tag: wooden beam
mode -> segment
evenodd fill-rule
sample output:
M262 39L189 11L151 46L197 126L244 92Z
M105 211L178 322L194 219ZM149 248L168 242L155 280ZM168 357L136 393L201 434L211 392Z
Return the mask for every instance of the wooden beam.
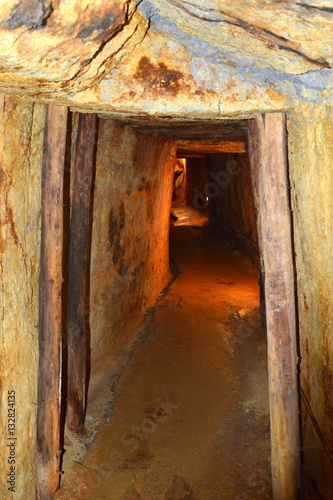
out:
M263 250L261 225L260 192L260 137L257 131L256 125L254 120L250 120L248 125L249 129L248 138L248 147L250 156L251 172L251 183L253 198L256 221L257 238L258 246L258 261L260 277L259 279L260 291L260 318L262 326L266 327L265 295L264 287L265 279L265 274Z
M205 155L196 153L178 153L177 151L177 158L199 158L204 159L205 157Z
M259 240L265 268L265 287L268 354L269 391L272 453L271 457L273 488L273 499L278 500L294 500L298 498L300 486L300 444L297 360L295 306L295 291L290 211L288 189L287 152L285 115L278 113L274 114L259 115L249 123L249 150L253 176L257 185L259 202L258 207L259 211L258 222L261 236Z
M63 221L63 185L67 119L67 107L50 105L47 109L42 170L41 247L39 294L39 364L38 389L37 444L37 499L42 500L51 499L58 488L59 482L61 452L60 445L61 341L62 311L61 297L62 289Z
M243 138L226 138L222 139L215 139L191 140L187 140L181 139L177 140L178 152L179 155L190 153L208 154L221 153L245 153L246 149L245 146L245 142Z
M68 384L67 411L66 420L68 428L76 432L82 432L84 428L88 377L89 333L89 302L88 298L89 286L90 238L91 227L92 187L97 120L97 114L79 114L79 119L77 136L73 178L71 219L69 253L68 298L67 333L68 359Z

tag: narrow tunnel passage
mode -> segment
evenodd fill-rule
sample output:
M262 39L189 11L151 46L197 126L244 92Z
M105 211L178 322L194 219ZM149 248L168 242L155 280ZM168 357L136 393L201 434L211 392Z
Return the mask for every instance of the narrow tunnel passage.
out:
M288 467L280 454L284 440L291 444L291 454L295 451L293 427L286 440L284 430L297 413L282 402L294 388L279 379L281 399L275 398L268 408L268 382L278 380L267 373L266 336L262 326L264 317L262 287L262 245L259 236L264 238L262 218L270 223L278 212L289 214L283 193L275 209L276 196L268 214L258 211L258 202L267 200L271 186L267 182L265 198L256 191L257 177L267 165L262 157L259 164L253 138L248 155L243 127L237 140L230 139L228 127L222 131L227 139L177 140L102 120L99 130L94 209L91 279L92 368L84 433L74 435L67 428L63 469L66 473L56 499L175 499L272 498L272 487L295 489L294 465ZM265 255L268 269L275 269L273 240L269 237ZM279 345L282 331L270 326L270 346ZM282 178L285 173L285 149L276 149L283 158L275 170ZM278 137L283 135L283 116L271 121L280 125ZM170 232L170 268L177 279L170 282L168 242ZM280 300L272 282L271 300ZM272 406L279 419L273 419L276 432L272 431ZM273 235L278 244L282 236L277 228ZM278 320L286 319L277 304ZM286 366L281 352L277 357L282 366ZM276 366L268 356L268 370ZM183 186L178 181L182 176L186 181ZM265 293L271 285L265 281ZM111 209L106 199L112 200ZM279 492L274 498L282 498Z
M172 253L180 273L166 295L159 301L149 326L132 352L131 361L125 368L117 386L116 404L110 421L100 427L82 466L78 466L75 480L58 493L57 498L130 500L135 499L256 499L270 499L270 446L266 350L264 331L260 325L259 306L258 272L247 256L240 253L223 250L216 240L205 236L204 226L176 225L171 230ZM187 211L183 208L183 223ZM190 214L193 221L193 208Z

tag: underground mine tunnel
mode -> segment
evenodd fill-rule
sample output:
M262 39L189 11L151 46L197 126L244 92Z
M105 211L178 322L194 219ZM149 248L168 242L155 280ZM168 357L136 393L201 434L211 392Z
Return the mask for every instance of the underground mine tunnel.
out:
M108 122L99 121L99 138L112 146L112 166L103 146L97 150L94 194L86 206L93 204L92 233L104 210L108 226L107 241L104 234L100 244L101 257L97 260L93 241L90 281L93 300L90 304L91 319L104 296L104 332L91 321L82 348L82 331L77 328L78 319L75 303L77 269L71 259L71 248L76 235L76 180L74 172L70 230L67 235L69 241L68 280L65 287L68 304L66 323L76 327L67 329L68 378L62 384L68 395L64 410L69 430L65 432L63 469L66 474L56 498L136 498L228 498L243 495L260 498L271 498L268 382L265 333L260 320L258 247L248 148L246 121L226 124L217 131L211 124L186 124L163 128ZM116 347L105 344L113 323L123 350L124 335L133 340L140 324L135 322L150 305L137 345L120 359ZM86 424L89 434L79 439L72 431L83 431L86 394L81 394L83 377L89 385ZM100 175L99 151L103 151L110 176ZM87 454L75 463L77 448L89 446ZM107 192L99 193L99 178ZM90 382L86 365L91 362ZM119 179L114 179L114 170L118 171ZM125 178L124 164L129 174ZM80 364L78 355L84 356Z
M307 480L301 467L299 416L299 387L297 377L297 346L293 266L294 260L290 210L286 118L282 113L267 114L248 120L166 122L136 119L122 121L91 113L69 112L66 107L49 106L45 115L33 119L46 119L43 153L41 223L40 324L40 351L38 379L37 458L38 498L156 498L238 498L272 498L272 487L283 498L294 498ZM6 107L9 120L22 119L24 107L9 99Z
M0 497L8 500L37 500L98 498L147 499L213 498L271 498L277 500L333 498L333 382L333 167L332 87L333 41L332 1L324 0L302 2L206 0L116 0L108 3L102 0L0 0L0 230L1 416L4 432L0 433Z
M282 490L299 488L297 455L299 451L298 396L295 364L296 346L293 310L280 309L282 297L294 294L286 150L286 122L283 114L268 115L264 118L215 124L211 122L167 124L115 121L91 114L67 113L65 108L48 109L42 184L42 270L40 281L43 355L39 366L39 408L37 429L40 457L53 450L51 429L57 426L64 457L58 463L67 474L56 497L66 498L85 495L89 498L106 498L111 483L114 497L153 496L160 490L168 497L228 497L241 494L266 498L271 496L270 461L276 485ZM47 328L54 291L47 285L53 272L61 291L61 336L56 343L63 349L54 351L55 332ZM267 329L271 399L269 421L265 335L259 309L275 312L276 320ZM63 395L60 416L55 413L59 400L50 405L50 370ZM124 392L137 395L137 401L120 397L131 358L138 372ZM278 266L280 282L265 282L265 301L257 283ZM44 475L40 488L59 488L58 480L51 486L52 476ZM56 248L63 263L62 275L52 264ZM66 168L53 171L47 165L60 160L63 154ZM192 464L188 452L198 441L197 458ZM138 419L147 431L143 436L134 434ZM285 370L282 377L276 367L277 355ZM207 465L192 478L197 462ZM284 324L284 347L277 324ZM179 409L179 417L172 418L170 408ZM172 346L165 340L175 331ZM160 346L154 354L153 335ZM256 463L244 474L245 463ZM280 245L278 256L273 252L278 241ZM163 384L167 374L171 386ZM270 161L260 160L265 152ZM271 452L268 438L271 425ZM177 442L183 445L176 455ZM272 216L278 219L272 228ZM272 197L272 182L276 192ZM288 412L288 427L284 421Z

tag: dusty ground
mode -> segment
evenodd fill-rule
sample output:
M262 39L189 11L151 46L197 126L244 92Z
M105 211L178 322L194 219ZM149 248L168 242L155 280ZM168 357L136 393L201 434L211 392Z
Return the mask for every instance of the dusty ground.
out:
M100 426L85 457L72 465L63 487L56 499L86 500L168 500L271 499L267 373L264 334L259 322L257 271L246 258L239 253L226 252L211 242L203 245L201 227L172 227L173 241L172 253L181 273L155 311L154 318L141 342L133 350L130 361L124 368L116 389L116 403L109 421Z

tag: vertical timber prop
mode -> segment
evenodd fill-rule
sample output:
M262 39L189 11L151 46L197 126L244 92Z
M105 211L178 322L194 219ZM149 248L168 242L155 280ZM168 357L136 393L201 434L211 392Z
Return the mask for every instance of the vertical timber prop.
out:
M76 148L73 177L69 254L68 297L67 332L68 360L68 373L67 410L66 421L68 428L76 432L82 432L84 428L88 374L88 359L89 345L88 325L89 307L88 300L89 280L90 218L91 220L93 168L96 140L97 114L79 114Z
M264 286L265 280L265 275L263 251L261 227L260 214L261 216L260 207L260 198L259 185L260 167L259 145L260 147L259 138L259 134L253 133L249 136L249 143L251 159L251 183L253 198L256 221L259 261L259 270L260 276L259 280L260 288L260 318L262 326L266 328L265 294Z
M50 105L47 109L45 129L44 152L42 170L41 250L39 293L39 361L38 390L37 443L37 499L42 500L52 499L59 486L60 462L61 458L60 443L61 346L62 314L61 294L62 290L63 224L63 186L67 120L67 107Z
M249 121L248 127L250 160L253 179L255 186L254 193L258 198L255 203L259 210L257 221L259 226L261 250L265 268L265 290L270 412L271 430L271 452L273 495L274 500L295 500L300 494L300 440L296 329L295 291L290 210L289 203L286 131L285 115L280 113L260 115Z

